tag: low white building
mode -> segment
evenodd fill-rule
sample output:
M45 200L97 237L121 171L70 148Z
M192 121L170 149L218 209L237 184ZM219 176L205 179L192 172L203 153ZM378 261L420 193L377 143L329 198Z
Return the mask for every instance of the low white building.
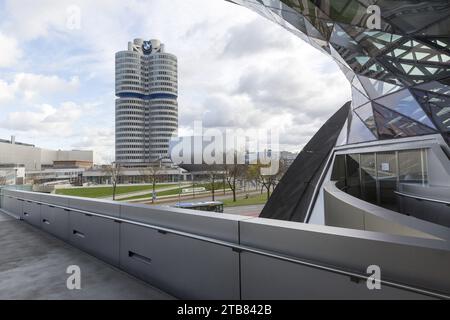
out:
M93 166L93 151L69 150L53 150L36 147L35 145L23 143L15 141L15 137L13 135L10 140L0 139L0 184L20 184L29 183L30 180L49 181L63 177L69 179L77 178L84 170Z
M24 166L26 170L41 170L45 168L53 167L53 161L88 161L93 162L93 151L69 150L71 151L61 150L53 150L40 148L30 144L16 142L14 137L11 137L11 140L0 139L0 165Z

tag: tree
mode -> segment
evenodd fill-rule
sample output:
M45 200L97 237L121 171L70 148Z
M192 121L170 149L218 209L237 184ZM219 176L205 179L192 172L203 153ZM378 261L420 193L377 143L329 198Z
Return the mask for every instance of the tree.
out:
M162 168L160 163L156 163L152 163L147 167L143 168L139 170L141 175L143 176L145 181L147 182L151 182L152 184L152 203L154 203L155 197L156 187L156 183L159 178L161 174Z
M122 167L118 164L112 161L111 165L107 165L102 168L104 175L110 178L113 189L113 200L115 200L116 194L116 190L117 184L122 174Z
M0 176L0 185L6 185L7 180L5 176Z
M224 167L224 171L223 173L228 185L232 192L233 196L233 202L236 202L236 193L237 189L236 182L241 178L242 178L245 171L245 165L234 163L236 164L226 164L222 167Z
M251 164L247 166L246 171L246 179L254 184L255 189L257 190L259 189L260 175L260 165L255 164Z
M209 173L210 180L211 184L211 189L212 201L215 201L215 187L216 179L220 174L222 172L217 165L213 164L214 165L208 165L206 168L206 169Z
M279 159L279 168L277 172L272 174L264 174L262 169L267 166L259 164L252 165L251 174L258 182L262 185L261 192L265 189L267 194L267 200L269 200L271 194L275 189L276 186L283 176L287 169L287 165L285 159Z

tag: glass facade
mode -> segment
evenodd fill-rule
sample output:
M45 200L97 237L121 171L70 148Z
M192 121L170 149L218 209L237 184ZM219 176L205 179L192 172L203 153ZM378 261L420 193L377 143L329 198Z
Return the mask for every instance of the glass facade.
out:
M391 139L440 133L450 146L450 1L444 0L420 1L402 0L390 1L354 0L332 0L324 1L304 0L300 1L286 0L229 0L235 3L248 7L267 18L281 25L324 53L331 55L352 86L352 111L349 115L346 144L358 143L367 141ZM375 4L380 9L379 26L370 23L375 18L370 6Z
M353 196L368 202L379 205L385 208L396 211L398 210L396 193L394 192L399 190L400 183L411 183L425 185L428 181L427 173L428 169L427 163L426 150L422 149L410 150L370 153L338 155L335 158L331 180L337 181L336 186L340 189Z

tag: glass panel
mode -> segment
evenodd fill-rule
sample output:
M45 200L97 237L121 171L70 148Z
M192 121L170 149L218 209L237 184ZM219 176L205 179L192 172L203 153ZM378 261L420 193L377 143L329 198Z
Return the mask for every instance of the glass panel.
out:
M427 151L426 149L422 149L421 152L422 159L423 169L424 184L428 184L428 160Z
M377 196L376 177L376 173L375 154L361 154L361 179L362 199L371 203L377 203Z
M331 43L348 49L352 49L352 51L357 51L357 52L361 51L357 48L357 42L348 35L339 25L335 24L333 31L331 35L330 40Z
M389 95L389 96L376 100L376 102L388 108L415 120L416 120L434 129L436 129L434 125L417 102L408 89Z
M412 91L427 113L431 115L434 121L440 129L442 131L446 132L450 132L450 97L444 95L440 95L429 92L418 90L412 89Z
M391 210L397 210L397 205L396 196L394 192L397 188L397 173L396 156L395 152L385 152L383 153L377 153L377 177L379 185L380 195L380 205Z
M411 1L397 0L395 1L382 1L382 11L383 17L389 17L389 22L397 29L400 34L404 33L409 34L426 27L428 28L427 31L420 31L426 34L430 34L432 27L427 27L428 26L433 25L434 22L437 23L448 15L448 1ZM443 29L442 32L448 32L448 30ZM439 10L435 9L436 4L439 8Z
M422 162L422 150L407 150L405 151L399 151L399 177L400 183L416 183L420 184L425 183L426 179L425 168L424 164Z
M346 184L345 180L346 176L345 159L345 155L336 155L334 163L331 178L332 181L337 181L337 185L336 185L339 189L343 189L344 188Z
M352 104L354 109L370 101L369 100L369 99L358 90L356 88L352 88Z
M352 117L349 136L348 139L348 144L372 141L376 140L376 138L371 132L368 127L364 124L355 112L352 116Z
M362 76L358 76L359 79L361 83L364 87L366 91L371 99L375 99L381 96L387 95L388 94L393 93L401 89L403 89L403 87L390 83L368 78Z
M375 121L378 129L378 135L379 139L391 139L412 136L431 134L436 133L432 129L413 121L403 116L402 115L375 103L373 103L373 108Z
M356 77L353 79L352 86L354 87L364 94L364 95L368 95L367 94L365 90L359 80L358 77ZM353 91L353 88L352 89Z
M371 103L369 103L365 105L355 110L355 111L365 124L372 132L376 137L377 135L377 130L373 114L372 106Z
M346 179L347 193L355 197L360 198L361 196L360 184L359 165L359 154L354 155L346 155Z

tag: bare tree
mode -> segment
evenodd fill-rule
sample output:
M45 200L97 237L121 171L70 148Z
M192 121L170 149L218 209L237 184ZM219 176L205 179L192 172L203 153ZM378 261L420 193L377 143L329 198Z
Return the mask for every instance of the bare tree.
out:
M109 177L111 179L111 183L113 188L113 200L115 200L116 195L116 191L117 185L121 175L122 175L122 167L118 164L114 162L113 162L109 165L104 166L102 170L105 176Z
M215 188L216 178L220 175L222 171L216 164L207 166L207 170L209 173L210 180L211 184L211 189L212 201L215 201L215 194L216 190Z
M162 170L161 164L159 162L157 163L152 163L148 166L139 170L140 174L143 176L145 181L147 182L151 182L152 184L152 203L154 203L156 186L156 182L157 182L161 174Z
M255 165L255 168L257 168L258 179L262 186L262 190L265 189L267 193L267 200L269 200L271 194L271 190L274 191L278 183L286 171L287 169L286 161L280 158L279 163L279 168L277 172L273 174L263 174L261 169L265 166L259 165Z
M0 176L0 185L6 185L7 180L5 176Z
M245 165L239 164L226 164L222 167L224 168L224 172L223 173L226 181L233 194L233 202L236 202L236 198L237 186L236 184L240 178L242 178L243 175L245 171Z
M233 202L236 202L237 182L245 177L247 165L246 166L245 161L240 163L239 159L243 160L244 158L243 153L240 153L236 150L229 152L233 152L226 154L226 160L224 163L223 168L224 180L226 180L229 186L232 191L233 197ZM231 156L233 160L230 164L230 156Z

